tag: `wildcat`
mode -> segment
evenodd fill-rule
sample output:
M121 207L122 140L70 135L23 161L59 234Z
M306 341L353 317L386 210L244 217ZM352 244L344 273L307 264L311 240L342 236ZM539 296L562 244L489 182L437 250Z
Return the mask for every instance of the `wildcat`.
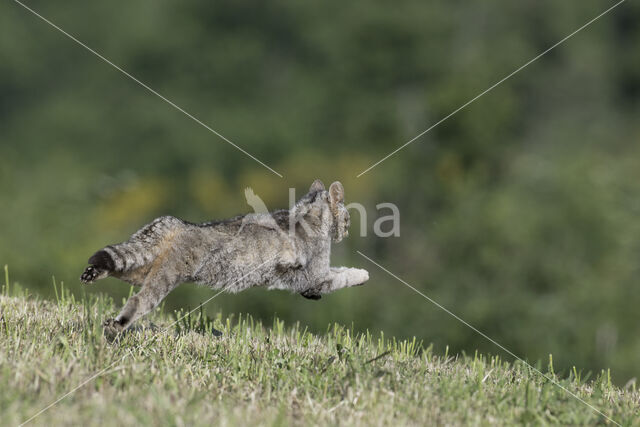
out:
M316 180L305 195L289 210L242 215L226 220L195 224L170 216L158 218L135 233L126 242L107 246L90 257L86 268L79 279L86 285L110 275L141 288L137 294L130 297L117 317L106 321L105 326L116 332L120 332L151 311L179 284L189 281L234 293L256 286L263 286L269 289L283 289L298 293L308 299L320 299L321 295L346 287L361 285L368 280L368 271L361 269L330 266L331 242L337 243L347 236L350 223L349 213L344 205L344 188L340 182L334 182L327 191L321 180Z

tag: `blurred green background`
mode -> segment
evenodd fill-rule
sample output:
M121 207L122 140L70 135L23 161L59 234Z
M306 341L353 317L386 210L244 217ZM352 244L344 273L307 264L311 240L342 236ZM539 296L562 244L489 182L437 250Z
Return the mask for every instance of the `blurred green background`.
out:
M359 249L517 354L535 362L553 352L556 369L612 370L619 385L640 374L639 304L640 244L640 4L628 1L359 179L357 174L612 5L613 1L456 1L256 1L172 2L159 0L94 2L75 1L60 3L30 0L27 4L284 175L281 179L157 98L13 2L0 3L0 264L9 264L12 280L47 297L53 296L52 274L75 292L107 292L119 301L129 293L128 286L112 278L84 289L77 279L90 255L105 244L121 241L156 216L169 214L198 222L249 211L242 190L250 185L271 209L287 207L289 186L301 195L315 178L343 181L348 202L358 201L368 207L368 237L360 237L358 215L353 214L351 237L334 247L333 264L368 268L372 277L365 287L345 290L314 302L292 294L254 289L241 294L220 296L208 305L209 312L249 313L269 323L274 315L322 333L331 321L400 337L418 336L438 350L501 353L496 347L356 254ZM371 233L378 203L394 202L401 210L401 237L381 239ZM213 291L185 284L168 298L164 309L195 307Z

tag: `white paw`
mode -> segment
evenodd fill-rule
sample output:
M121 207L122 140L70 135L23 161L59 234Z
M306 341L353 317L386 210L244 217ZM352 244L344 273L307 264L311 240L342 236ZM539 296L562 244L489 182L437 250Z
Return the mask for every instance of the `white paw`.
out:
M354 281L356 285L361 285L365 283L365 282L369 280L369 272L363 269L355 269L352 276Z

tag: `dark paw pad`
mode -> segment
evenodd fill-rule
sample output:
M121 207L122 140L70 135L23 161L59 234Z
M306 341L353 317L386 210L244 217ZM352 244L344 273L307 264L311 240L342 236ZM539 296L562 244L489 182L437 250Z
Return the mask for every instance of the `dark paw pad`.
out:
M321 299L321 295L319 291L314 289L309 289L305 291L300 294L305 298L313 300L317 300Z
M93 266L88 266L85 270L80 277L80 281L86 284L92 283L94 281L103 273L103 271Z

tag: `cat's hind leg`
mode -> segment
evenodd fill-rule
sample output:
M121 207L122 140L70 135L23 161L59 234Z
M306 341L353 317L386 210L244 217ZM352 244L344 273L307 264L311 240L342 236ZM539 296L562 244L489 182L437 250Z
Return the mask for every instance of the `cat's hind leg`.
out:
M156 308L160 303L181 281L178 277L164 271L151 272L147 277L140 291L128 299L121 311L115 319L109 319L104 323L105 329L110 334L120 332L127 328L136 321Z

